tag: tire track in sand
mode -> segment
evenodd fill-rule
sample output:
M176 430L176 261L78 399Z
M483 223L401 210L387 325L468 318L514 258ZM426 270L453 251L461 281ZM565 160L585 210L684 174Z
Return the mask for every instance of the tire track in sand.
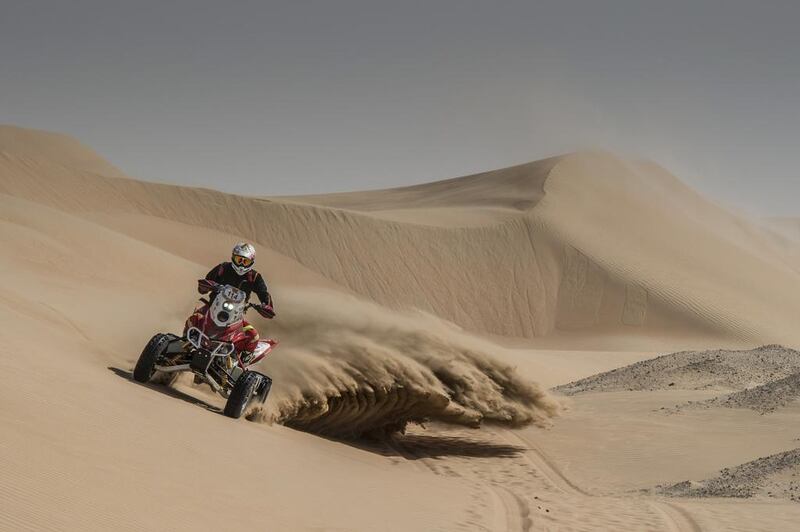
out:
M505 488L492 486L488 489L493 499L495 510L501 510L493 512L492 530L506 530L510 532L530 532L532 528L532 522L530 516L530 511L524 501L510 490Z
M535 468L555 487L564 493L572 495L591 497L593 495L579 487L568 479L537 446L514 433L510 431L504 431L500 432L493 432L498 436L509 443L519 445L530 451L523 454L524 458Z
M493 483L483 486L488 491L491 499L490 504L492 511L491 530L496 531L521 532L531 532L533 523L530 509L524 500L510 489ZM388 448L412 464L415 469L432 473L438 476L447 476L464 478L459 474L435 465L435 460L403 445L402 440L394 440L386 442Z
M667 524L671 532L682 532L686 531L697 532L702 532L702 529L686 510L672 503L661 501L650 501L651 507L659 513Z
M528 461L548 479L552 485L564 493L575 496L594 497L596 496L581 488L567 478L537 445L512 431L492 431L497 435L510 443L520 444L530 451L523 454ZM670 532L702 532L701 528L688 511L673 503L653 500L647 501L651 508L661 516Z

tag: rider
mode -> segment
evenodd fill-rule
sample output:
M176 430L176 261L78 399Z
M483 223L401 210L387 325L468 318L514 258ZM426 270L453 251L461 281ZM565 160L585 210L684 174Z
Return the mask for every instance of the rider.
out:
M229 285L237 288L245 292L248 302L252 291L257 294L261 303L262 315L271 318L275 316L272 299L262 275L253 269L256 252L252 243L240 242L233 247L231 262L224 262L216 266L206 275L205 279L221 285ZM242 341L237 343L236 347L245 362L250 358L258 343L259 339L258 331L245 320L243 328L246 338ZM198 288L199 293L205 293L209 290L200 282Z

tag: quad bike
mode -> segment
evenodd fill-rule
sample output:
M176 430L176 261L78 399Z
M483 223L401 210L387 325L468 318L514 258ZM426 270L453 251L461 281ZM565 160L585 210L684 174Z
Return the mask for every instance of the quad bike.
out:
M159 333L152 337L142 352L133 371L133 379L142 383L157 379L170 381L180 372L192 372L195 376L195 382L204 382L227 400L223 415L239 419L253 399L263 404L270 390L272 381L268 376L250 368L265 357L279 343L274 339L260 340L255 350L244 358L235 345L246 337L243 330L245 312L251 308L256 309L263 317L274 318L271 308L248 303L244 292L232 286L218 284L203 279L199 281L201 291L214 293L213 300L199 299L203 303L187 321L182 336L169 333Z

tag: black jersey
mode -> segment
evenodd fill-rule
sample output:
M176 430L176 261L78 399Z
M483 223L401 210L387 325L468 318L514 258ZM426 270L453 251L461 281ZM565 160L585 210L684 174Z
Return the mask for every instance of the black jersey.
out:
M224 262L215 267L206 275L206 279L221 284L229 285L238 288L246 293L248 302L252 291L257 294L261 303L265 304L272 305L272 299L262 275L253 269L243 275L239 275L234 269L230 262Z

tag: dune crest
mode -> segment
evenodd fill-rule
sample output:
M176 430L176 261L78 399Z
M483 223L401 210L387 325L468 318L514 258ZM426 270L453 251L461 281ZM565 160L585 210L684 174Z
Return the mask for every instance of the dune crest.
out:
M258 199L201 189L143 182L67 167L54 156L31 158L16 150L17 142L0 144L0 191L113 225L114 216L143 215L248 238L338 285L389 308L415 308L440 316L469 330L507 336L540 337L559 331L617 330L627 333L632 326L648 334L707 336L748 341L791 343L794 329L765 319L766 308L744 308L750 298L742 289L740 269L727 266L738 262L770 280L767 291L785 293L781 285L798 280L797 271L782 267L776 251L756 246L757 238L745 230L720 238L720 225L744 227L748 224L699 197L660 169L644 164L630 164L609 154L595 153L569 155L501 170L416 187L321 197ZM715 282L682 283L685 276L693 276L695 267L723 271L720 281L732 289L723 305L717 302ZM792 299L781 297L788 310L799 311ZM688 225L686 211L695 216Z
M43 160L58 164L70 169L88 172L105 176L124 177L124 173L87 146L70 136L63 134L0 124L0 151L30 160Z

